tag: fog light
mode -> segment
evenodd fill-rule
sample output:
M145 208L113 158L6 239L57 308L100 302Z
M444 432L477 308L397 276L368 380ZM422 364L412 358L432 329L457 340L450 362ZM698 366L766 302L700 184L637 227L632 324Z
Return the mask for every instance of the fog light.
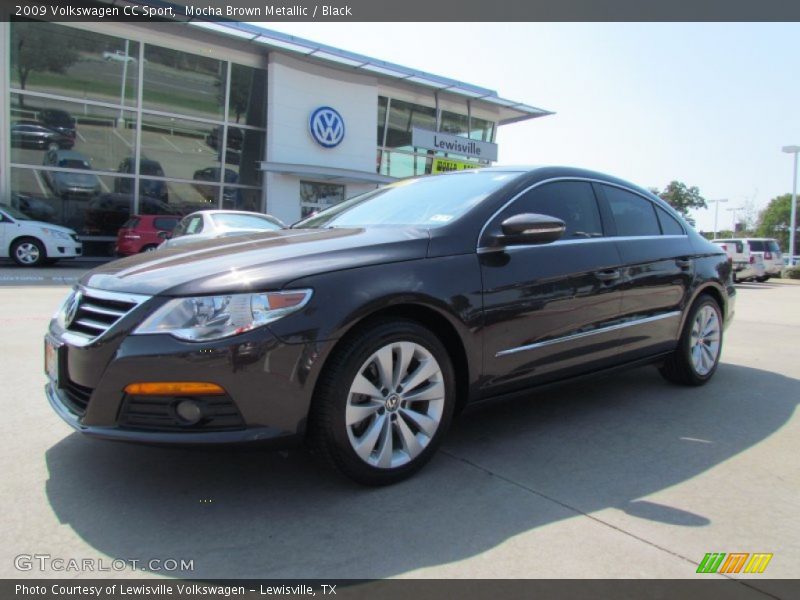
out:
M193 400L181 400L175 408L175 411L181 419L183 421L188 425L193 425L199 422L203 417L203 410L197 402Z
M181 419L188 424L195 424L199 422L202 417L202 410L200 406L196 401L187 399L182 401L176 405L176 412Z

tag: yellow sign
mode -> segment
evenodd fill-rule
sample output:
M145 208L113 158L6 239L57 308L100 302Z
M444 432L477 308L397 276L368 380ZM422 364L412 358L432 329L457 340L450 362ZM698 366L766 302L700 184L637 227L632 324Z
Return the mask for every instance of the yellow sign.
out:
M431 173L434 174L467 169L476 168L482 166L478 163L444 158L434 158L432 161Z

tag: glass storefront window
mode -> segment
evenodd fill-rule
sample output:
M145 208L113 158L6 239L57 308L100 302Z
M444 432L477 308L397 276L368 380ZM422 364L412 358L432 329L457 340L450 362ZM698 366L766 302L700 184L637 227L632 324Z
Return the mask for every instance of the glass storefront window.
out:
M377 137L377 144L379 147L383 146L384 135L386 122L386 113L388 101L387 97L379 96L378 100Z
M383 151L379 173L393 177L402 178L430 173L430 163L428 155L417 155L400 152Z
M48 93L129 106L135 105L137 97L137 87L139 43L128 40L43 22L11 22L10 72L11 86L22 90Z
M390 104L386 148L410 148L411 140L411 129L415 127L432 130L436 130L436 112L433 108L393 99Z
M220 162L219 144L215 143L219 138L214 135L220 127L197 121L144 114L142 118L141 151L142 157L158 164L161 169L160 176L192 180L196 171L212 166L219 166ZM155 175L158 173L142 171L142 175Z
M305 218L328 208L345 200L345 186L336 184L332 184L304 181L300 181L300 187L301 209L301 218Z
M266 119L266 99L267 79L266 70L254 68L242 65L233 64L231 68L231 76L228 113L228 122L256 127L265 127Z
M9 122L1 124L9 135L12 198L2 199L38 219L71 227L85 240L87 254L109 255L118 229L132 213L181 215L197 210L217 207L259 211L263 208L263 179L260 167L266 145L266 70L108 35L103 35L66 25L41 22L15 22L11 24Z
M14 168L11 171L11 204L33 218L69 227L82 235L116 235L116 229L112 232L107 225L104 213L97 208L109 199L118 195L114 193L114 177L73 171ZM75 161L63 165L71 169L83 170ZM126 197L116 203L128 205L130 199Z
M227 64L220 60L148 44L145 48L145 57L143 91L143 108L163 112L168 112L219 120L224 117L224 106Z
M469 120L467 116L446 111L442 111L441 116L441 126L440 130L445 133L456 135L466 136L469 129Z
M82 103L74 103L39 97L29 97L24 103L21 94L11 94L10 100L11 124L11 162L21 164L42 165L48 149L68 150L83 157L93 170L116 171L121 161L132 152L135 142L135 113L121 109L114 109Z
M469 138L488 142L493 142L494 127L494 123L490 121L479 118L473 116L471 120L472 129Z

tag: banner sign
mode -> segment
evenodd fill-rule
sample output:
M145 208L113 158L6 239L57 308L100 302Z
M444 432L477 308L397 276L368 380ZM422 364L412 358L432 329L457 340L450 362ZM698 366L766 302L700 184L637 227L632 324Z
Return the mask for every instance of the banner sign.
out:
M497 161L498 148L497 144L470 139L465 137L422 129L414 127L412 131L412 146L433 150L441 151L489 161Z

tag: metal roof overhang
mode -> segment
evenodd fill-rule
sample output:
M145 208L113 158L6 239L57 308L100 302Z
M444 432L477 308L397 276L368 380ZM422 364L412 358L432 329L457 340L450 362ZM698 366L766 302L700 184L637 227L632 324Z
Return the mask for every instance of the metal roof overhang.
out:
M343 68L387 79L425 87L489 105L499 110L498 124L502 125L554 114L550 111L499 97L496 91L365 56L247 23L220 18L213 19L181 16L173 20L195 27L269 48L286 51ZM177 6L182 4L160 0L138 0L136 4L150 4L156 6ZM117 5L128 4L127 0L100 0L108 4Z
M262 171L310 178L338 183L363 183L384 184L394 182L398 178L363 171L330 167L323 167L316 165L311 165L262 161L259 166Z

